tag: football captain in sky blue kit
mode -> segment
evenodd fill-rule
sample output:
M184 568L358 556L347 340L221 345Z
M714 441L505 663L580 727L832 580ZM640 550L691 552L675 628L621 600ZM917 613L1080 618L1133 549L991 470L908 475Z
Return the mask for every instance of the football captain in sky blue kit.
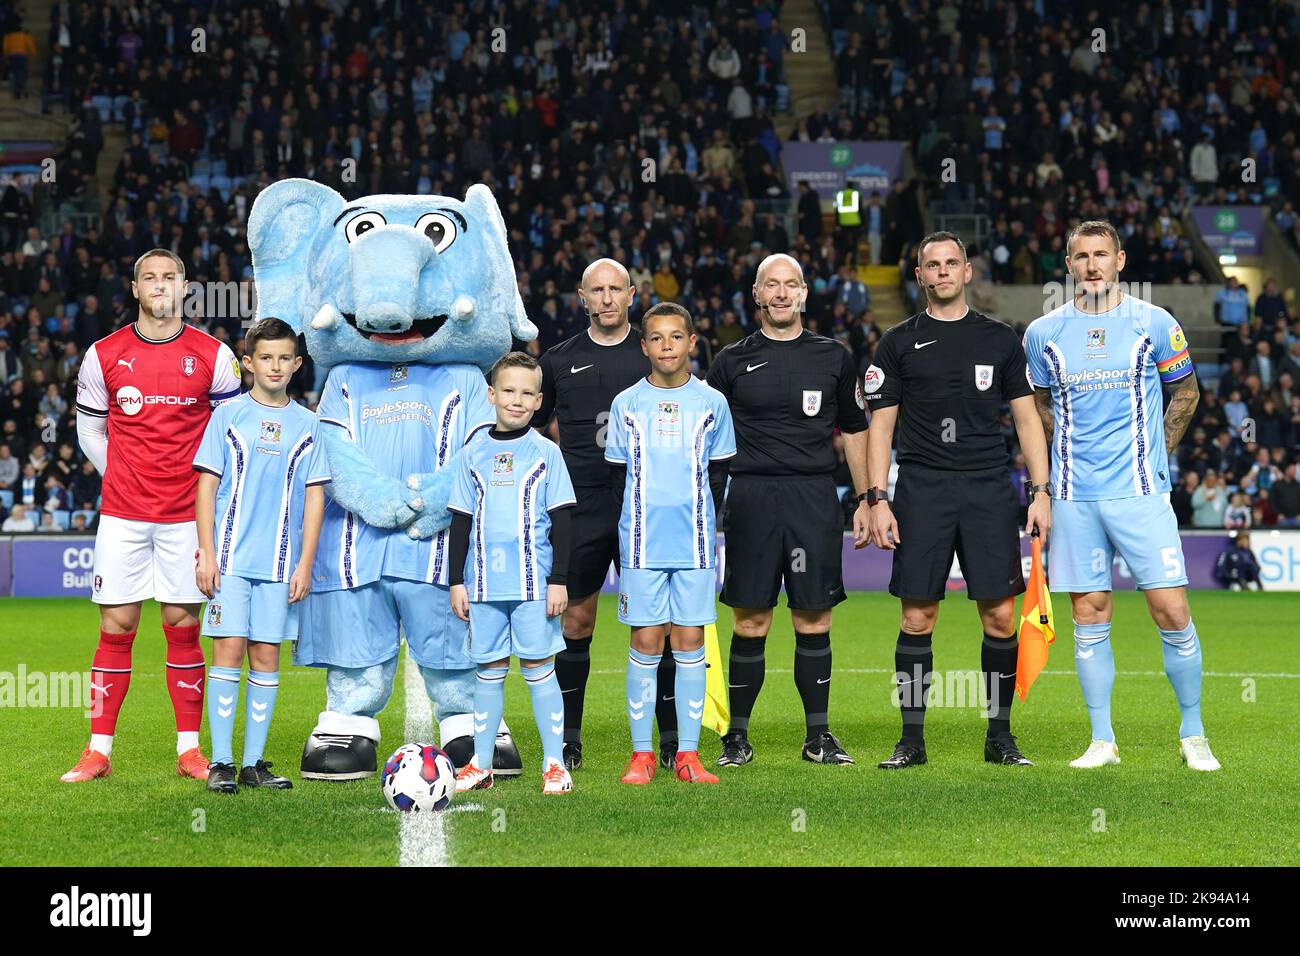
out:
M1092 742L1071 767L1092 768L1120 762L1109 710L1116 667L1109 639L1112 613L1111 568L1116 552L1128 566L1161 637L1165 669L1180 708L1180 755L1190 769L1212 771L1220 766L1210 750L1201 719L1202 652L1186 594L1187 577L1176 519L1170 504L1170 455L1182 439L1200 395L1184 331L1166 310L1125 293L1117 281L1126 261L1117 232L1109 222L1090 221L1073 228L1067 242L1067 261L1076 291L1073 300L1030 324L1024 340L1028 372L1051 448L1054 523L1049 556L1050 589L1070 593L1075 631L1076 667L1091 722ZM1169 394L1168 409L1163 406L1162 389Z

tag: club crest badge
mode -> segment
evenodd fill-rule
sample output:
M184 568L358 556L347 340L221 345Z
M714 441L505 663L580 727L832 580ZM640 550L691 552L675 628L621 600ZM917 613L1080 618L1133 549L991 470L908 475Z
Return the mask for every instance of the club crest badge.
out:
M263 420L261 424L259 441L273 443L279 443L281 440L281 422L273 420Z
M513 473L513 452L502 452L495 455L493 459L493 475L508 475Z
M672 401L660 401L658 405L659 424L664 425L674 425L679 423L680 419L680 406L678 402Z
M812 417L818 414L822 406L822 390L803 390L802 410L807 417Z
M1090 328L1087 333L1087 348L1092 349L1105 348L1105 328Z
M975 367L975 383L978 390L983 391L987 391L991 386L993 382L993 366L976 364Z
M627 617L628 613L628 595L624 592L619 592L619 614L624 617Z
M181 360L181 366L183 374L187 376L192 376L196 368L196 360L194 356L186 355Z
M390 384L405 382L408 377L409 367L404 364L399 364L393 366L390 372Z
M220 603L209 603L207 616L209 625L218 626L221 624L222 611Z

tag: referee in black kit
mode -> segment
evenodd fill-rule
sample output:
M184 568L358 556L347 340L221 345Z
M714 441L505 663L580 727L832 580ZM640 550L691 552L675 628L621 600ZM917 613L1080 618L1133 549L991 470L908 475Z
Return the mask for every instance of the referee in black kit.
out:
M890 592L902 600L902 621L894 656L902 716L902 736L892 755L877 765L883 769L900 769L927 762L924 735L925 699L933 675L931 637L955 553L967 584L969 598L976 601L983 630L982 661L984 688L989 704L985 761L1010 765L1029 765L1009 731L1018 651L1014 621L1015 596L1025 591L1018 537L1017 502L1008 469L1008 452L998 424L1001 408L1009 403L1031 478L1026 532L1036 527L1045 539L1051 524L1048 450L1029 382L1021 342L1010 327L967 307L965 289L973 274L960 238L949 231L927 235L919 245L916 278L924 290L929 307L884 333L864 380L864 393L871 410L868 457L871 540L880 548L894 551ZM885 495L896 423L899 468L893 509Z
M769 255L759 266L752 292L759 311L760 330L720 351L708 371L707 383L728 397L738 442L725 509L725 574L721 601L733 608L734 626L729 662L731 721L717 766L741 766L755 757L747 734L751 713L765 677L765 642L783 579L796 639L794 678L805 709L806 732L802 758L816 763L847 764L854 762L830 732L827 718L831 675L830 631L833 607L845 599L842 577L843 515L832 476L837 462L831 439L837 426L843 435L847 460L858 491L866 482L866 423L862 396L851 352L838 342L803 329L801 311L808 292L799 263L787 254ZM853 516L855 544L867 544L869 514L863 501Z
M570 598L562 622L566 649L556 655L556 675L563 694L565 714L563 758L567 769L578 769L582 763L581 730L598 598L611 564L619 568L619 501L610 485L610 468L604 457L604 441L612 399L650 373L649 362L641 348L641 333L628 319L636 294L626 267L610 258L593 261L584 271L578 293L590 319L588 329L553 346L542 356L543 402L531 425L544 431L554 415L558 420L560 447L576 493L577 504L573 514L567 590ZM674 693L675 665L671 654L664 654L658 673L656 714L660 735L660 759L665 768L673 767L677 748L677 724Z

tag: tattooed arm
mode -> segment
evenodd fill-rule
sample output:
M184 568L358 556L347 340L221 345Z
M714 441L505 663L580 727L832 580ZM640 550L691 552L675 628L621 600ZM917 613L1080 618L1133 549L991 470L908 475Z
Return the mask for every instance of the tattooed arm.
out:
M1164 415L1165 440L1168 453L1172 456L1184 435L1199 403L1200 391L1196 373L1192 373L1165 388L1169 400Z
M1044 435L1049 449L1052 443L1052 436L1054 425L1054 416L1051 389L1035 388L1034 395L1035 404L1043 426Z

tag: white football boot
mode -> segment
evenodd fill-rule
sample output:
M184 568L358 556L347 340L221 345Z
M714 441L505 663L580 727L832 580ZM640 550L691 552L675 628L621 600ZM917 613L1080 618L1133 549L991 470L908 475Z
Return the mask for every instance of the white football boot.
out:
M1182 759L1189 769L1201 771L1216 771L1221 769L1221 765L1211 752L1207 738L1203 736L1191 736L1180 739L1180 751Z
M494 782L492 769L482 769L478 764L477 756L476 756L456 773L456 792L461 793L473 790L486 790L491 788Z
M547 795L561 795L570 793L573 789L572 777L561 761L552 758L547 760L543 773L543 779L542 794Z
M1116 743L1108 741L1093 740L1083 755L1070 762L1069 766L1075 768L1092 769L1111 764L1117 764L1121 763Z

